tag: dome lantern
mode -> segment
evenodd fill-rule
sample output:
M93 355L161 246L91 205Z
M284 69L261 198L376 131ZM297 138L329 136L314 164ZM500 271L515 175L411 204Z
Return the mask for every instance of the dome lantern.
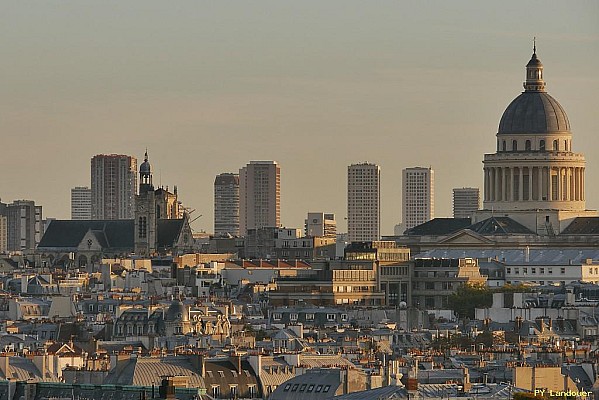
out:
M545 92L545 87L546 83L543 79L543 66L541 62L537 57L536 52L536 37L533 43L533 54L530 60L526 66L526 80L523 84L526 92Z

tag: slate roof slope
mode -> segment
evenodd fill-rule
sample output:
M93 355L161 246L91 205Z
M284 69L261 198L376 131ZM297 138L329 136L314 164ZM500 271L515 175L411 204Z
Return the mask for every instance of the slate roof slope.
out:
M159 248L168 248L173 246L176 242L181 231L184 223L184 219L159 219L157 225L157 240Z
M48 372L44 377L31 359L20 357L9 357L9 368L8 373L5 377L4 373L0 372L0 376L4 379L9 379L18 381L41 382L39 381L58 382L58 377Z
M406 230L404 234L411 236L438 235L444 235L459 231L460 230L466 228L471 225L471 218L434 218L434 219Z
M599 217L577 217L572 221L568 227L562 231L560 235L595 235L599 234Z
M140 357L127 360L118 363L116 368L111 371L104 380L104 384L143 386L151 386L158 383L160 376L185 376L189 377L189 386L193 387L206 388L204 380L197 372L189 360L185 357L168 356L163 358L153 357Z
M100 243L109 248L124 249L132 249L134 245L134 221L130 219L125 220L52 220L38 245L38 249L51 248L76 249L81 242L86 233L91 230Z

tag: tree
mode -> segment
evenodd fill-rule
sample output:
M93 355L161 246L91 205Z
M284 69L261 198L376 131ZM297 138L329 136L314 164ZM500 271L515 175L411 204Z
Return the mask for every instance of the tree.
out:
M456 292L449 296L448 301L448 306L457 314L461 317L467 317L471 319L475 318L475 308L483 308L492 306L492 293L488 287L481 285L468 285L468 284L458 288Z

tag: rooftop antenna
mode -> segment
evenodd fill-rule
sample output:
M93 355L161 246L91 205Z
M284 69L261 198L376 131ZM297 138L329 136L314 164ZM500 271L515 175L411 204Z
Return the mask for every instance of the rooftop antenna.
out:
M536 54L536 37L537 36L533 37L533 54Z

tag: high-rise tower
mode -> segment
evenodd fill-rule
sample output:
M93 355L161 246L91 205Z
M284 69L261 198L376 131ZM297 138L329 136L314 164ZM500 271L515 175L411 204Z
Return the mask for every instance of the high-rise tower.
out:
M240 234L245 235L248 229L252 229L266 227L276 227L280 226L280 165L275 161L252 161L239 171L240 193Z
M88 187L75 187L71 189L71 220L88 220L92 219L91 204L91 197L92 199L91 189Z
M136 190L136 175L137 163L136 158L126 155L109 154L111 155L96 155L91 160L91 182L92 204L92 219L102 220L125 219L132 219L134 215L134 202Z
M348 209L348 234L350 242L361 241L374 241L379 240L380 236L380 166L369 163L363 163L361 164L353 164L348 167L347 205Z
M240 200L239 175L231 173L224 173L216 176L214 184L214 235L221 235L229 234L233 236L239 236L240 232Z
M413 227L424 223L434 218L434 172L432 168L416 167L411 168L407 168L402 171L402 221L404 229L409 229Z
M472 218L476 211L478 211L480 207L480 193L479 188L453 188L453 218Z

